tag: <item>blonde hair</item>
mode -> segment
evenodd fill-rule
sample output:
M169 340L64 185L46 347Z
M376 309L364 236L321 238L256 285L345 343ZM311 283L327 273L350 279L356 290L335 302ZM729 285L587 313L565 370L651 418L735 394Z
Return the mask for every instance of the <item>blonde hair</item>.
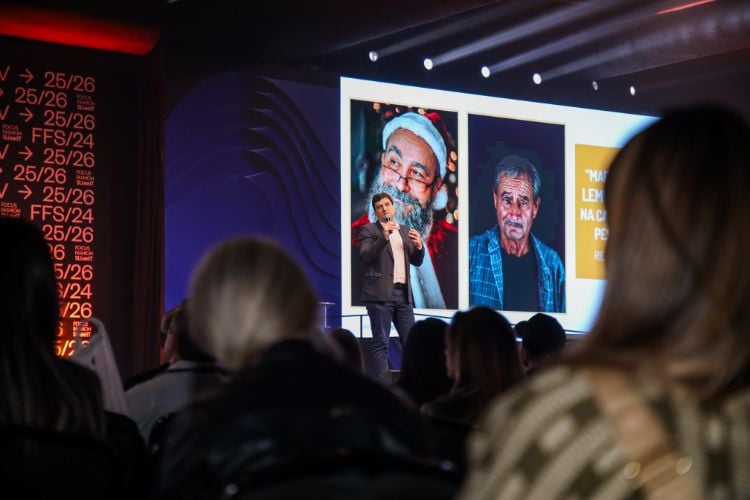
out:
M317 316L317 298L300 266L275 243L257 238L239 238L219 244L204 256L192 276L188 309L190 333L195 343L214 356L229 369L237 370L252 364L263 351L273 343L290 338L308 338L312 335Z
M706 106L671 112L631 140L613 160L606 186L606 201L610 231L606 252L606 288L598 319L577 357L579 361L617 363L623 366L647 366L667 381L681 384L700 396L709 397L747 382L747 368L750 361L750 343L747 338L750 327L750 266L747 256L750 246L750 232L746 229L750 218L750 127L741 117L720 108Z

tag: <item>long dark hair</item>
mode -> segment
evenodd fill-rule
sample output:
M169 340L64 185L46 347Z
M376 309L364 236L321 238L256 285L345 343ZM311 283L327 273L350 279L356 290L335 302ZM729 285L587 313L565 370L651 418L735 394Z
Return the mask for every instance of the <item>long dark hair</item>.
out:
M474 394L475 412L480 411L497 395L511 387L523 378L523 372L513 329L505 317L493 310L485 307L477 307L465 312L460 311L455 314L447 332L447 348L454 384L450 394L454 396L458 394Z
M55 430L100 435L103 431L103 414L100 389L93 373L84 380L76 380L74 374L77 368L87 376L84 368L75 367L55 356L55 344L58 315L57 288L49 250L40 231L30 223L15 219L0 218L0 321L3 327L0 336L0 390L4 401L0 408L0 424L39 427Z
M437 318L426 318L415 323L410 330L404 346L401 368L398 384L414 401L418 406L431 401L448 392L452 385L446 371L445 354L445 336L448 326L446 322Z
M747 253L750 246L750 125L738 115L713 105L667 112L661 119L634 137L615 157L608 176L605 195L610 233L607 243L605 264L607 283L598 319L574 359L580 362L618 364L626 368L649 367L665 380L680 383L702 397L708 397L739 383L747 386L747 370L750 363L750 343L747 338L750 326L750 266Z

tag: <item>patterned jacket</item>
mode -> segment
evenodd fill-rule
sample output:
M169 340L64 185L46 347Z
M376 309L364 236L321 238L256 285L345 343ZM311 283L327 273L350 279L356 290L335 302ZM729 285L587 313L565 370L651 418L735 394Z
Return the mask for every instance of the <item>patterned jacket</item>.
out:
M600 410L588 374L575 366L563 365L539 373L497 400L480 422L479 429L469 439L469 473L459 500L541 500L564 499L640 500L648 497L639 485L623 473L630 457L618 440L613 425ZM639 393L661 421L675 450L692 460L692 471L706 499L750 499L750 390L746 388L708 402L699 402L679 388L663 386L642 370L628 373Z

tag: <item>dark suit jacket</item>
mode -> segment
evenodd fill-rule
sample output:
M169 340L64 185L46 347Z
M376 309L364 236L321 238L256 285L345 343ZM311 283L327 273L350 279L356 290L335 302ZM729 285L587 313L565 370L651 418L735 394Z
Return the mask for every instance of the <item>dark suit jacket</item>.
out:
M361 228L359 236L360 246L360 258L364 265L364 276L362 282L362 290L361 301L386 302L390 297L393 287L394 259L390 241L385 238L382 225L378 222L365 225ZM404 246L406 269L407 299L413 304L411 284L410 285L409 263L420 266L424 258L424 245L418 250L408 236L408 228L402 224L399 230Z

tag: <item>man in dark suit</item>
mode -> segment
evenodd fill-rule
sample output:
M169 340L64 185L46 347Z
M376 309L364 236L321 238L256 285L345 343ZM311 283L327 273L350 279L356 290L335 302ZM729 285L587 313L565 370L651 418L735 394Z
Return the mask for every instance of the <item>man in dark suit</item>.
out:
M370 321L373 338L371 359L368 365L368 374L379 380L383 379L388 369L388 345L391 323L393 323L403 344L414 321L413 302L409 273L409 264L420 266L424 258L424 249L422 240L418 231L395 222L393 200L387 193L378 193L373 196L371 203L378 221L362 226L360 233L360 259L364 263L361 299L366 307Z

